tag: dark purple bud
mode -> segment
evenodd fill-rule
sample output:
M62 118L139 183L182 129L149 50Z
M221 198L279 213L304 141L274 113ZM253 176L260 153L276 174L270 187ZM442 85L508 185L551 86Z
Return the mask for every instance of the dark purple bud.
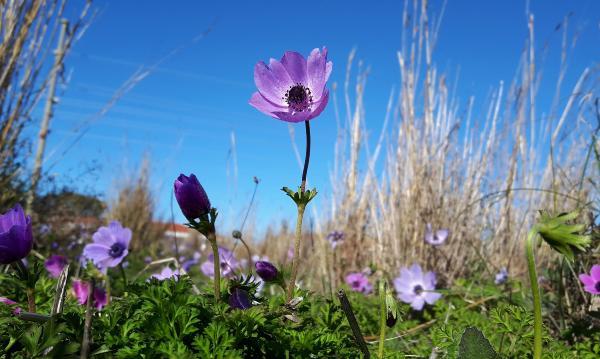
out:
M278 271L276 267L272 264L270 262L264 261L257 261L255 264L256 271L259 276L266 282L274 280L278 275Z
M31 218L30 216L26 216L21 206L18 204L6 213L0 216L0 264L8 264L24 258L28 255L32 248L33 240Z
M189 177L182 174L174 181L174 193L177 201L183 213L188 220L192 221L208 213L211 209L211 205L207 195L203 188L194 174L190 174Z
M234 288L229 298L229 304L232 309L239 309L244 310L250 308L251 304L248 292L244 290L239 288Z
M392 312L391 314L388 310L386 321L386 325L387 327L392 328L396 323L398 318Z

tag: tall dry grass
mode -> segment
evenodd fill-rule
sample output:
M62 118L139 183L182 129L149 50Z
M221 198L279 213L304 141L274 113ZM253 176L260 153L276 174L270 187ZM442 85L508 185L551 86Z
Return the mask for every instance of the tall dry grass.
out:
M486 101L485 112L475 112L477 97L470 97L465 108L461 106L446 75L439 71L434 61L434 48L440 34L441 17L430 19L427 1L406 1L402 19L403 29L401 49L397 53L400 75L399 94L390 96L383 128L372 147L368 142L368 124L363 97L369 76L360 63L356 80L352 81L356 54L353 50L349 56L341 103L335 90L333 101L339 128L331 177L332 196L319 216L330 219L317 224L314 231L306 230L313 239L304 241L304 276L314 288L331 289L337 287L349 271L358 271L373 264L390 276L396 276L399 267L418 262L427 269L436 271L443 282L481 271L491 277L500 267L507 266L512 276L525 272L523 240L541 208L559 212L598 204L598 192L592 180L600 175L598 167L584 160L591 147L591 132L600 120L596 107L599 95L599 65L587 68L579 75L574 86L565 92L564 86L567 52L567 17L563 25L562 67L554 84L555 96L550 108L542 108L537 102L539 86L545 86L541 70L537 68L534 16L528 13L529 34L514 78L509 84L501 81ZM427 222L435 228L448 228L451 233L445 245L435 248L423 241ZM333 252L325 238L331 230L342 230L346 237L346 241ZM544 266L553 257L548 251L541 251L539 261ZM278 244L278 256L288 249ZM280 239L268 241L275 245Z

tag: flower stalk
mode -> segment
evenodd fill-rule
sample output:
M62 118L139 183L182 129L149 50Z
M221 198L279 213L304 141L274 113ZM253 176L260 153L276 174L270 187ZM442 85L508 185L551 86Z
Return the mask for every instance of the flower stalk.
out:
M287 300L288 302L292 299L296 280L298 272L298 266L302 233L302 227L303 217L305 209L305 205L299 204L298 207L297 221L296 226L294 246L294 256L292 259L292 270L290 280L288 285L287 294Z
M218 249L219 249L216 241L216 237L215 233L214 228L209 232L207 238L211 246L213 252L214 274L214 294L215 302L219 302L220 296L220 258Z
M542 323L541 302L541 298L538 283L538 278L535 264L534 247L534 242L538 232L536 226L529 232L526 243L526 253L528 265L529 279L530 279L534 308L534 352L533 359L542 359Z
M386 283L384 280L380 280L379 283L380 311L380 332L379 343L378 358L383 359L384 357L385 333L386 331L388 311L387 312L386 297Z

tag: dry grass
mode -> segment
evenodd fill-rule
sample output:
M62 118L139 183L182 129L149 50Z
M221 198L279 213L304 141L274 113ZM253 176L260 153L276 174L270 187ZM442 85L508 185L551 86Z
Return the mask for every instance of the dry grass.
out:
M598 97L598 66L586 69L581 73L575 86L566 94L562 93L566 53L563 48L563 66L556 84L556 96L551 108L541 109L536 103L537 93L543 78L535 66L534 17L530 16L530 33L514 80L508 85L501 82L487 101L486 113L474 113L475 98L470 98L466 108L461 108L451 89L446 76L439 72L433 60L433 53L439 32L440 19L429 20L426 2L406 2L403 18L402 49L397 53L401 77L399 95L390 95L384 127L375 145L369 147L363 97L369 72L359 68L355 83L351 82L355 53L349 55L341 112L336 93L333 100L337 117L339 132L335 149L336 156L331 175L332 196L324 212L330 220L316 224L314 233L305 227L304 274L315 288L335 288L346 273L374 264L390 276L395 276L399 267L416 262L439 273L443 282L484 269L490 277L499 267L507 266L512 275L524 272L523 238L535 219L537 208L559 212L585 206L599 197L590 179L599 177L598 168L583 160L590 147L592 129L596 127L597 113L594 103ZM448 228L452 233L444 246L434 249L423 240L427 222L435 228ZM330 230L340 230L346 233L346 241L333 253L325 239ZM274 245L291 236L284 230L279 239L268 241ZM539 258L541 263L547 263L551 255L544 251ZM272 256L277 259L287 247L277 245L278 254Z

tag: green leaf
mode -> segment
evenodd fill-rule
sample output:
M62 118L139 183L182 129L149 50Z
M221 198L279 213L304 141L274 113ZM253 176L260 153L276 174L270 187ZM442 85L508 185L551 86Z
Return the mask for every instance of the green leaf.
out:
M480 330L474 327L467 327L462 335L459 347L458 359L493 359L498 358L498 355Z

